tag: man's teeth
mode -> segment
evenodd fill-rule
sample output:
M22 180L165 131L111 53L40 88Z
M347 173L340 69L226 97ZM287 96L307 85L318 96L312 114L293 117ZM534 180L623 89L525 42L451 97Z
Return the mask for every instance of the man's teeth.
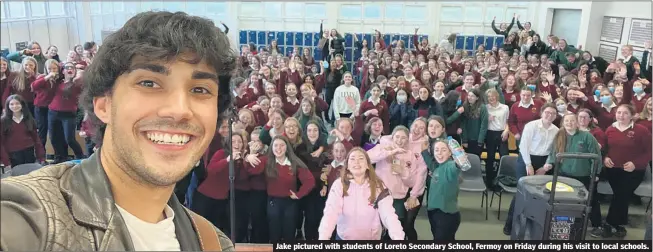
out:
M183 145L189 142L190 138L190 135L180 134L156 133L147 133L147 135L148 139L157 144Z

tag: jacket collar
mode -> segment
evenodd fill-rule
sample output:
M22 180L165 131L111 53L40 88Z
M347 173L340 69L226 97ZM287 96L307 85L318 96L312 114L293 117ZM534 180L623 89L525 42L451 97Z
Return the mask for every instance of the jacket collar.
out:
M117 246L108 242L123 242L122 246L129 252L135 249L126 225L118 209L116 208L108 178L102 166L100 156L101 149L87 159L70 169L69 175L61 178L60 185L61 191L66 199L72 215L76 222L105 231L105 236L98 245L100 250ZM168 204L175 214L174 222L176 235L182 251L190 250L195 251L201 250L196 232L189 215L173 193ZM115 239L108 239L114 235Z

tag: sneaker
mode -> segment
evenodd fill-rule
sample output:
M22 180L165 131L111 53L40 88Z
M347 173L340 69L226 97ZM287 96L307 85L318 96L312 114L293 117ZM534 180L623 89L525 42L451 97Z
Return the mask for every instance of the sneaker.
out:
M602 231L602 235L600 235L604 238L608 238L612 237L612 226L605 224L601 229Z
M591 229L590 236L594 238L599 238L603 236L603 231L601 227L595 227Z
M627 232L625 228L621 226L617 226L613 228L615 229L614 233L614 236L620 238L622 238L626 236Z

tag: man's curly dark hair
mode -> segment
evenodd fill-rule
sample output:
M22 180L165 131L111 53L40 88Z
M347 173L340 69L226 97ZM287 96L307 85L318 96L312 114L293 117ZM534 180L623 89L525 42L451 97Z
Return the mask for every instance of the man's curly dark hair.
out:
M135 58L154 61L168 61L179 60L192 64L197 64L203 60L210 66L214 68L219 77L218 112L218 120L225 116L225 111L229 111L232 104L232 96L229 85L235 59L235 52L231 49L228 37L209 19L188 15L182 12L145 12L136 15L127 21L123 27L106 38L93 60L84 73L84 87L79 102L81 107L87 111L90 120L95 129L95 142L102 142L106 126L94 113L93 99L97 97L111 96L117 78L127 71ZM178 57L183 53L185 57Z

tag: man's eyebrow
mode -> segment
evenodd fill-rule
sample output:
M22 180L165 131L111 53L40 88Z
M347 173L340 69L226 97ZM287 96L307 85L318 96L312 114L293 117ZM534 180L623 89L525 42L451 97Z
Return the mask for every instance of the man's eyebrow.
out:
M202 71L197 71L197 70L192 73L192 79L200 80L205 79L207 79L215 81L217 83L219 82L218 77L216 74L211 73Z
M138 70L144 70L156 73L167 75L169 75L169 71L167 67L161 65L148 63L144 63L140 64L135 64L129 67L128 72L132 72Z

